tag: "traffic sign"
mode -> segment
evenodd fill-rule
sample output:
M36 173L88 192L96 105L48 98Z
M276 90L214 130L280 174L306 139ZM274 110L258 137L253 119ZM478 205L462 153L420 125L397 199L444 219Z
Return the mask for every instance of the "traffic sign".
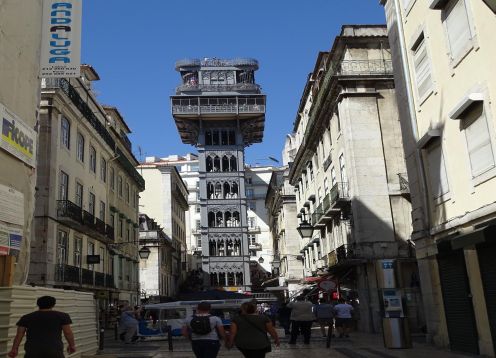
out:
M328 291L332 291L336 289L337 287L337 282L333 280L329 279L325 279L327 280L320 281L318 284L318 286L321 290Z

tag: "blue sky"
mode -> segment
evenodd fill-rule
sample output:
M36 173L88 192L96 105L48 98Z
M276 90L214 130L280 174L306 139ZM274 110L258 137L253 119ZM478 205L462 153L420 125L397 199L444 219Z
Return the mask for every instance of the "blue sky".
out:
M133 151L138 159L151 155L162 156L195 152L196 148L181 143L170 113L169 97L180 82L179 74L174 70L174 61L184 58L216 57L221 58L250 57L258 59L260 66L255 78L267 96L266 124L263 143L253 145L247 149L247 163L273 164L261 159L273 156L279 159L286 133L291 132L301 94L308 74L313 68L318 52L328 50L343 24L376 24L385 22L384 11L378 0L221 0L211 1L189 0L157 0L137 1L115 0L83 0L83 14L82 63L92 64L102 79L94 85L101 103L117 106L133 132L130 136L133 143ZM142 150L142 156L138 151L138 145Z

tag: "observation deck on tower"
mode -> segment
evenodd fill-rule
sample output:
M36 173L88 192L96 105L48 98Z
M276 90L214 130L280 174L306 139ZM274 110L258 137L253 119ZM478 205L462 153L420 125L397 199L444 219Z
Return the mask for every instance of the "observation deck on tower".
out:
M261 93L261 88L255 81L255 72L258 68L258 61L250 58L224 59L207 58L203 59L184 59L176 62L175 68L181 75L182 82L176 89L175 95L171 96L171 111L183 143L197 145L202 121L230 121L235 120L239 122L239 128L243 136L244 145L248 145L261 142L263 137L265 114L266 96Z

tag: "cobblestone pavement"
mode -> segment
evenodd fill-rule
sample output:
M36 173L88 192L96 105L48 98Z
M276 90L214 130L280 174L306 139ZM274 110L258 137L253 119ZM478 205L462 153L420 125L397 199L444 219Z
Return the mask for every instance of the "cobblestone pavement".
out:
M374 357L393 358L408 358L419 357L452 358L468 357L468 355L459 354L439 349L423 343L414 343L412 349L400 349L392 350L384 348L381 335L355 333L350 338L342 339L336 338L332 340L330 349L325 348L325 339L318 337L312 337L311 345L305 345L299 341L296 345L289 345L284 337L279 348L273 347L273 351L265 357L270 358L284 357L289 358L296 357L300 358L325 356L329 357L368 358ZM175 338L173 342L174 352L168 352L168 342L164 340L149 340L126 346L107 335L104 351L93 357L98 358L187 358L194 357L188 341L182 338ZM243 357L236 349L228 350L223 347L218 357L228 358Z

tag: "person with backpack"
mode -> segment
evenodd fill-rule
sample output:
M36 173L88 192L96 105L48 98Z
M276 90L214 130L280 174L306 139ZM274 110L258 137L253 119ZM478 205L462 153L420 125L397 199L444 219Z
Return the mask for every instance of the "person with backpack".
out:
M197 358L216 358L220 349L220 343L219 339L225 340L225 333L222 321L219 317L210 314L211 305L207 302L200 302L197 307L196 313L185 319L182 329L183 336L191 340L193 352Z
M267 335L267 332L273 338L276 346L279 346L280 343L278 335L273 326L272 322L268 316L257 314L257 305L251 302L246 302L241 305L241 314L233 318L230 331L228 349L235 344L245 358L265 358L266 353L271 351L271 343Z

